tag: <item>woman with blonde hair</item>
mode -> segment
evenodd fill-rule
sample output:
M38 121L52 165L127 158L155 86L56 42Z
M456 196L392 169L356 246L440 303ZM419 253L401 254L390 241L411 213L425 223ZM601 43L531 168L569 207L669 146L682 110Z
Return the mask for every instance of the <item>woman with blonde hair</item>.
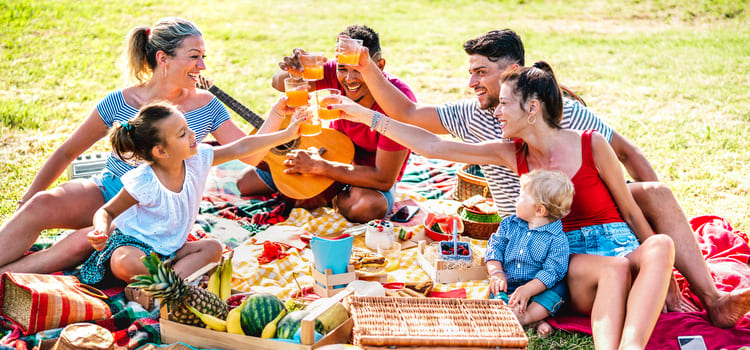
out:
M18 208L14 215L0 227L0 240L4 248L0 256L0 271L47 273L75 267L84 261L93 251L86 237L91 228L94 212L122 189L120 177L136 166L110 154L103 172L89 179L70 181L53 188L47 189L78 156L106 135L115 122L125 122L135 117L141 107L155 101L165 101L174 105L184 114L190 129L196 132L196 141L201 142L209 133L221 144L226 144L247 135L230 118L224 106L209 92L195 88L202 70L206 69L205 59L206 49L202 34L196 25L188 20L175 17L159 19L152 27L140 26L132 29L127 36L127 62L130 79L134 81L133 85L112 92L105 96L68 138L47 159L26 192L18 202ZM47 250L28 255L24 255L34 243L42 231L53 228L77 230ZM244 158L245 162L251 163L256 159Z

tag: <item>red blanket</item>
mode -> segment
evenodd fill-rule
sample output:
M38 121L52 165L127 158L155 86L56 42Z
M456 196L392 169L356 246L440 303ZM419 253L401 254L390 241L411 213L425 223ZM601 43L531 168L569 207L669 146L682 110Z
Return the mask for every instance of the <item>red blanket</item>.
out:
M723 291L730 291L736 288L750 288L750 268L747 264L750 260L750 248L747 235L740 231L733 230L729 222L719 216L701 216L692 219L690 222L717 288ZM750 344L750 314L746 314L736 327L725 329L717 328L711 325L707 318L706 311L689 313L667 313L661 314L646 349L678 349L677 336L702 335L708 349L736 349ZM560 329L591 334L590 318L586 317L565 315L556 317L550 320L551 325ZM687 288L688 284L680 274L676 272L683 294L702 308L698 298Z

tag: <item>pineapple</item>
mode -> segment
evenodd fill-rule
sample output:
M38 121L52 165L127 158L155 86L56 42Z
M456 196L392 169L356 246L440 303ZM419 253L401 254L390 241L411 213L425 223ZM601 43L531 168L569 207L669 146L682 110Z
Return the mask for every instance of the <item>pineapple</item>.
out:
M162 305L167 305L169 309L169 319L179 323L204 327L205 325L196 315L187 308L188 305L203 313L215 316L222 319L226 318L228 311L228 304L215 294L198 287L187 285L174 271L169 265L161 262L156 254L152 252L151 255L143 258L144 264L151 274L135 276L136 282L130 283L129 286L143 289L149 292L154 298L161 299Z

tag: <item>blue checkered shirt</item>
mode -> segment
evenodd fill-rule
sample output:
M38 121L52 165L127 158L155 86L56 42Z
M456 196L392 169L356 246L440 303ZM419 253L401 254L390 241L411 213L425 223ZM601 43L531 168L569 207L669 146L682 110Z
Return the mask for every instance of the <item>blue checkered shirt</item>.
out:
M510 286L523 284L535 278L540 280L549 289L564 278L568 268L569 256L569 245L560 220L551 223L535 229L529 229L527 222L513 214L502 221L500 227L489 239L485 256L485 262L492 260L499 261L502 265L507 281Z

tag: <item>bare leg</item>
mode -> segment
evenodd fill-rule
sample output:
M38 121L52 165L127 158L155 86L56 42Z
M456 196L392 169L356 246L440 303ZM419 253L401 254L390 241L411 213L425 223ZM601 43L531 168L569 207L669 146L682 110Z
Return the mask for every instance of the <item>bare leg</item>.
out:
M694 312L701 311L692 302L684 297L681 292L679 288L678 283L673 273L670 279L669 287L667 293L665 304L665 312Z
M592 330L595 347L600 350L609 349L617 349L622 333L625 316L625 306L627 293L630 288L630 273L627 259L619 257L608 257L579 254L571 254L568 273L568 284L571 296L571 305L575 311L591 315Z
M104 198L99 188L92 181L73 181L61 185L53 189L37 193L6 222L0 228L0 241L3 245L2 253L0 253L0 271L6 271L10 269L7 265L21 258L35 242L42 230L55 228L68 229L81 229L92 225L93 216L96 210L104 204ZM51 259L65 259L69 258L70 253L59 249L49 253ZM32 254L31 261L37 258Z
M67 236L49 248L23 257L3 267L0 272L10 271L24 273L39 273L46 274L68 269L72 269L84 262L94 251L87 239L86 234L91 231L92 227L77 230Z
M538 303L534 302L530 302L527 307L525 312L521 314L518 310L520 305L517 305L513 309L514 313L522 325L529 325L535 323L544 319L550 316L549 311L545 307Z
M145 257L145 253L138 248L131 246L121 246L113 251L110 260L110 267L113 275L120 280L127 282L127 283L134 282L134 277L138 275L144 275L150 273L142 262L142 258Z
M666 185L656 182L645 182L643 183L630 183L629 187L637 203L657 233L664 233L672 238L675 248L675 266L685 277L690 285L690 289L695 293L706 308L712 323L719 327L733 327L750 309L750 289L746 289L729 292L722 292L717 289L709 272L703 256L698 246L691 228L685 215L671 191Z
M245 171L237 181L236 183L241 194L244 195L270 195L274 193L261 179L257 174L253 166Z
M175 271L180 277L185 278L207 264L213 262L218 262L221 258L223 248L219 241L212 239L204 239L197 241L187 242L175 253L175 262L174 267Z
M385 197L381 193L376 190L358 187L351 187L349 191L339 193L332 201L335 209L350 221L355 222L365 223L372 220L385 218L387 207L387 203Z
M672 276L672 268L674 260L674 247L670 238L664 235L655 235L645 240L637 249L627 256L630 263L632 273L635 277L628 297L626 316L620 345L620 349L642 349L646 346L664 304L669 283Z

